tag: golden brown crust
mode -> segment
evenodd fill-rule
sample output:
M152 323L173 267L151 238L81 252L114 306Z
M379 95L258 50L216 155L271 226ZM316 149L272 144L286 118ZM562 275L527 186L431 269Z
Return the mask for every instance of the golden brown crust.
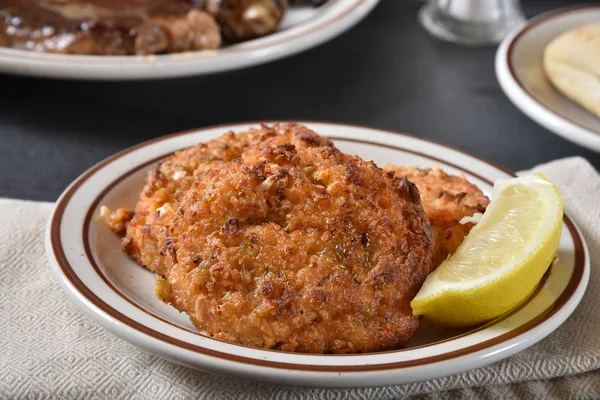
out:
M472 227L473 223L459 224L462 218L472 216L477 213L483 213L488 205L489 200L478 187L471 183L463 176L456 176L448 174L439 168L424 169L408 166L401 167L387 166L386 168L393 170L399 176L406 177L418 187L420 193L423 206L430 220L433 229L435 246L432 266L434 270L449 254L453 254L460 245Z
M383 171L374 164L342 153L328 140L299 125L273 125L238 134L229 133L215 140L178 152L162 161L148 176L133 218L123 239L123 249L138 262L166 278L161 280L161 296L181 311L187 312L195 326L213 336L254 346L304 352L360 352L384 350L404 345L418 326L409 305L428 272L456 250L473 225L459 223L462 218L484 212L490 201L479 189L464 178L450 175L437 168L390 167L393 171ZM120 230L131 216L118 209L108 221ZM424 217L423 208L431 224Z
M260 148L285 142L288 138L283 134L279 125L270 127L266 126L238 134L230 132L216 139L177 152L161 161L157 168L150 171L146 177L146 183L140 195L140 199L136 206L134 216L127 226L127 234L122 240L123 250L140 264L154 272L164 275L163 245L167 237L166 225L171 221L167 216L176 209L178 203L196 179L215 166L240 158L243 151L251 147ZM304 128L295 128L294 145L298 147L320 145L332 145L328 139L304 134Z
M120 208L111 213L111 212L107 207L103 206L101 209L101 216L103 217L106 224L111 230L120 236L125 235L126 231L127 225L133 216L134 213L124 208Z
M172 305L188 314L195 325L212 336L248 345L292 351L320 353L324 352L345 353L388 350L406 344L419 324L409 305L428 273L433 245L431 228L420 201L418 190L410 181L387 173L370 162L342 153L327 140L300 125L275 125L220 139L178 153L168 158L150 176L124 240L124 249L137 260L167 278L161 284L161 292ZM172 179L183 164L191 166L178 179Z

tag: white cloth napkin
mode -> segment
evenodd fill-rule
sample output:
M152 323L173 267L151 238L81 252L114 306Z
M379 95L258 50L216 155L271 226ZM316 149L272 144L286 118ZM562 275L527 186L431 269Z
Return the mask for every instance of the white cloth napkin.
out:
M558 330L536 345L514 356L489 366L446 378L395 387L342 390L311 389L280 387L213 375L181 366L147 352L113 336L79 312L59 287L48 266L44 252L43 232L53 204L14 200L0 199L0 399L41 398L181 399L188 398L211 399L335 399L398 398L414 394L429 398L467 398L471 397L502 398L600 398L600 245L600 176L588 162L581 158L570 158L535 167L559 185L564 196L566 211L581 228L590 248L592 268L588 290L578 309Z

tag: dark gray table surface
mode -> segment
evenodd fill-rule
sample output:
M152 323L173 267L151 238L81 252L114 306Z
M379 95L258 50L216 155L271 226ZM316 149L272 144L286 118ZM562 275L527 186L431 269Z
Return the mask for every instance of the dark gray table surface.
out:
M589 160L596 168L600 168L600 155L568 142L534 123L509 102L497 83L493 67L496 47L468 48L437 41L426 34L417 22L416 14L421 3L405 0L382 0L372 13L356 27L324 45L301 54L269 64L229 73L183 79L137 82L85 82L46 80L0 75L0 197L54 201L72 180L92 165L117 151L142 141L173 132L208 125L250 120L301 119L347 122L406 132L455 146L513 170L525 169L539 163L563 157L579 155ZM572 3L568 1L545 1L523 0L525 11L529 16Z

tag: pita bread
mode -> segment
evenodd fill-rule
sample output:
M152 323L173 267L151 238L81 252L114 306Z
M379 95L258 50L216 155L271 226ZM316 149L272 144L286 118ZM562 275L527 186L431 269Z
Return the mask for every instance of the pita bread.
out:
M562 34L555 39L546 47L544 55L544 69L547 76L554 86L569 98L593 113L600 118L600 23L580 27Z

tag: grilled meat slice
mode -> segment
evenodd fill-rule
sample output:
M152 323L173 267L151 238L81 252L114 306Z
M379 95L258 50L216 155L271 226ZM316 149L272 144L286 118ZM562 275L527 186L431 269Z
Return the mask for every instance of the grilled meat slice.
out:
M183 0L0 0L0 45L20 49L56 53L100 55L154 54L219 48L221 42L220 29L211 16Z

